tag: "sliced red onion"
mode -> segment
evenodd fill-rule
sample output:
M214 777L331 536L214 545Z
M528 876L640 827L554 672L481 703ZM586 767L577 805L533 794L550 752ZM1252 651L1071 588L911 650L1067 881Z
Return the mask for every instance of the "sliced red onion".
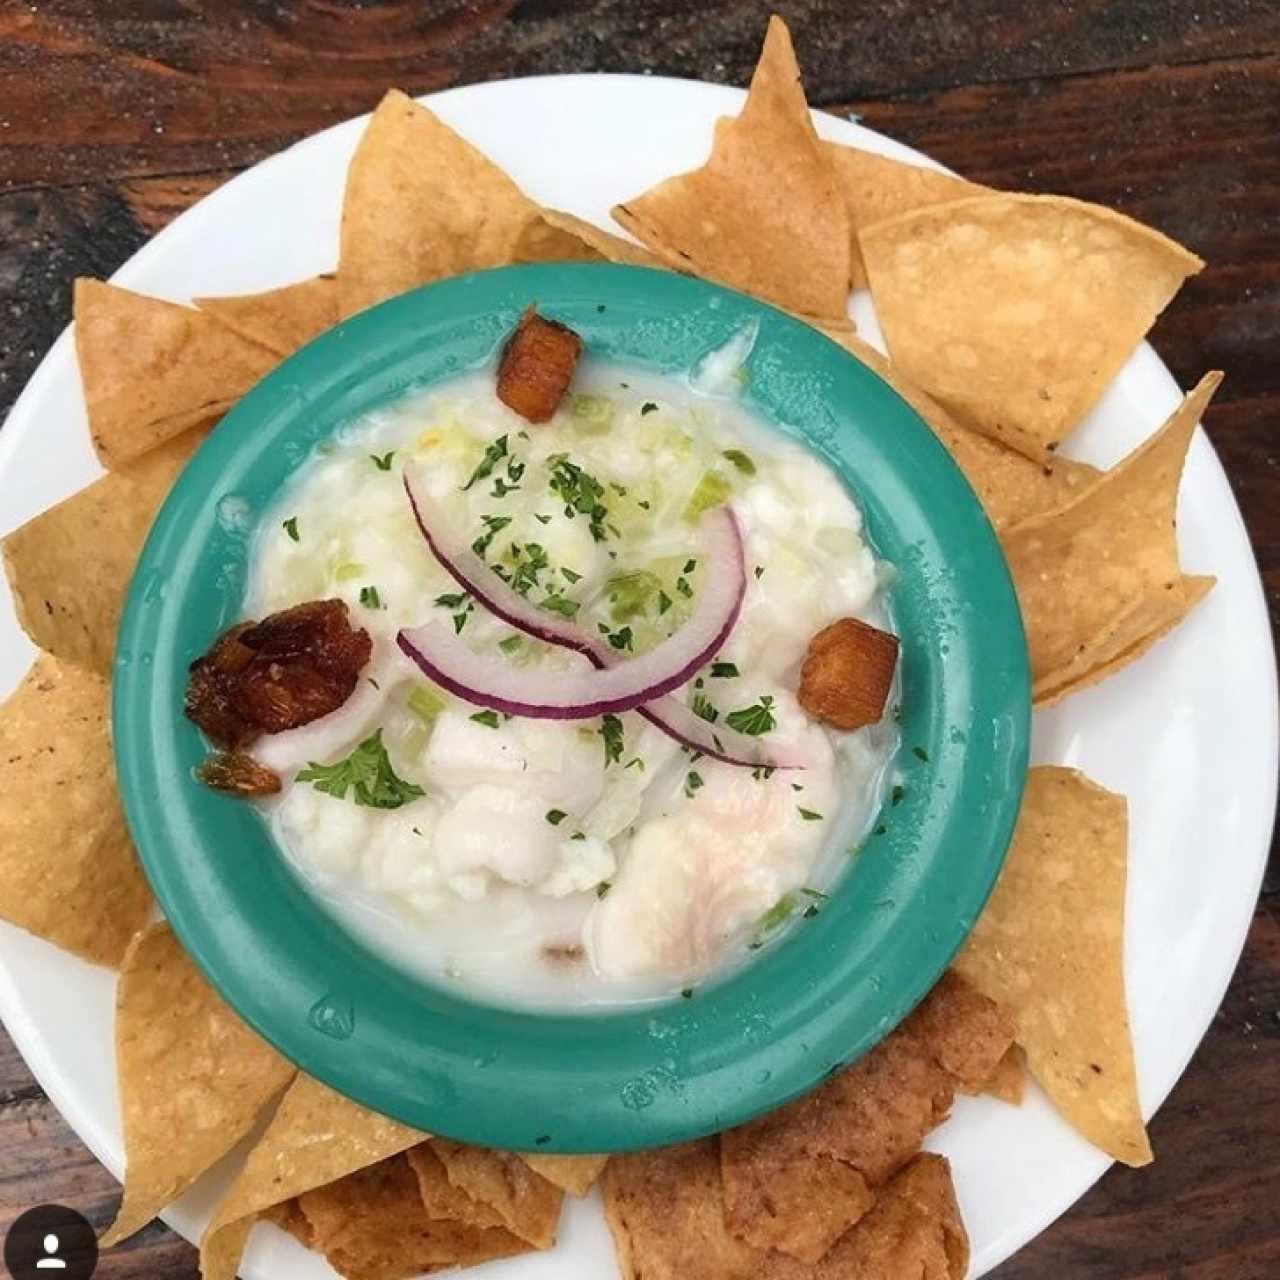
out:
M737 621L746 587L744 549L736 519L727 506L706 513L697 529L700 552L707 566L704 588L699 595L692 615L680 629L646 653L611 666L538 673L536 691L527 673L494 655L474 653L452 628L435 621L398 634L397 643L428 677L461 699L508 714L542 719L580 719L635 709L683 685L720 650Z
M549 615L515 591L457 534L413 469L405 469L404 484L417 524L433 554L458 585L485 607L514 628L542 641L583 654L597 669L615 667L628 660L600 638L569 620ZM633 709L680 744L707 757L739 767L791 768L804 766L772 757L760 741L726 727L716 728L675 697L665 695ZM740 545L741 536L730 508L722 509L734 523Z

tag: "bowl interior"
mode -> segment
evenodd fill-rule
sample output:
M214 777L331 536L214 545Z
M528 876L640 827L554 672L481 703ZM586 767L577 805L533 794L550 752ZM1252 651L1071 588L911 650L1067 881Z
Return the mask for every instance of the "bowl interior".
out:
M122 798L139 852L163 910L192 956L237 1012L304 1070L362 1103L429 1132L510 1149L596 1152L675 1142L722 1129L784 1102L871 1047L915 1005L940 974L983 906L1003 860L1020 802L1029 741L1029 676L1020 613L998 542L974 494L935 436L884 382L813 328L744 296L674 273L600 264L512 267L448 280L402 296L344 322L285 362L237 405L195 456L159 515L137 568L120 633L114 679L114 732ZM760 331L748 363L748 407L825 458L856 496L876 551L899 569L891 603L902 640L902 788L820 912L736 974L684 1000L626 1011L546 1014L479 1004L405 974L345 933L297 878L252 807L206 789L191 776L206 748L181 711L188 663L241 614L250 540L239 522L218 518L230 498L260 513L318 441L373 407L488 360L530 301L583 334L591 354L681 374L753 319Z

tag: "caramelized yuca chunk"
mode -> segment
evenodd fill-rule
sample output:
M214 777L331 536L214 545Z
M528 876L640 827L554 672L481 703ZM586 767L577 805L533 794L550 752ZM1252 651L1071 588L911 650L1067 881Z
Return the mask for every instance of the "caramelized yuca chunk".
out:
M554 415L570 383L583 349L582 339L577 333L560 323L542 318L531 305L524 313L517 328L504 349L497 376L497 395L502 402L531 423L544 423Z
M213 789L240 796L275 794L281 790L281 780L278 775L243 752L217 752L206 758L197 772L199 780Z
M876 722L882 718L895 670L899 646L898 637L853 618L843 618L818 632L810 642L802 668L798 699L805 712L842 730L850 730Z
M234 751L251 743L261 732L274 733L302 726L337 709L352 695L360 671L370 659L372 644L368 632L351 627L345 602L335 599L300 604L255 623L241 623L222 634L208 653L191 664L185 712L221 748Z

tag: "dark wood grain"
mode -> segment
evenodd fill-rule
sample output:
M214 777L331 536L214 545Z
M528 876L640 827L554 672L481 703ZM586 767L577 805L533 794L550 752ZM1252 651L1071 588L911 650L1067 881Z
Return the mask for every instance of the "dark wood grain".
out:
M69 282L78 273L108 274L173 217L234 172L303 135L369 108L389 83L419 92L470 81L559 71L647 71L741 84L748 79L769 7L764 0L695 4L685 0L493 0L477 3L365 3L343 0L0 0L0 415L69 317ZM1232 481L1256 548L1274 622L1280 622L1280 17L1272 0L1086 0L1041 7L1000 0L887 0L859 5L817 0L774 5L790 19L813 101L917 145L968 176L997 186L1056 191L1104 202L1160 227L1207 258L1209 269L1188 284L1155 331L1154 342L1184 386L1213 366L1229 375L1205 423ZM1239 971L1207 1037L1151 1129L1158 1160L1149 1170L1112 1169L1071 1212L995 1273L999 1280L1275 1280L1280 1270L1280 882L1275 854ZM29 1204L61 1199L105 1225L119 1192L112 1179L79 1143L0 1033L0 1229ZM111 1280L195 1280L195 1251L156 1225L102 1260L98 1274Z

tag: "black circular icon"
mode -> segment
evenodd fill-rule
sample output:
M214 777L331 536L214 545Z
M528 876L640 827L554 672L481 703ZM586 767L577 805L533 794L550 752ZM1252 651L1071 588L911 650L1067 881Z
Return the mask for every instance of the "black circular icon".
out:
M66 1206L49 1204L30 1209L16 1219L5 1236L4 1261L13 1280L90 1280L97 1264L98 1252L95 1230L83 1216Z

